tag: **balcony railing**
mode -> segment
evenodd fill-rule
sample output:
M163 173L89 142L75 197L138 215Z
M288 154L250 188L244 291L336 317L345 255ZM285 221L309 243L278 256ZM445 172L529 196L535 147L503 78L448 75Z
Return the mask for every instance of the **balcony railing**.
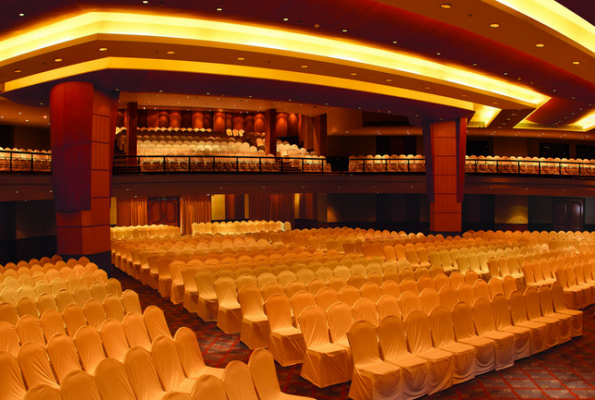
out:
M0 150L0 172L26 172L47 173L51 173L51 154L39 152L25 152L4 150Z
M516 160L471 160L467 159L465 165L465 173L504 174L531 175L565 176L590 177L595 176L595 163L587 162L552 161L544 160L524 160L520 161Z

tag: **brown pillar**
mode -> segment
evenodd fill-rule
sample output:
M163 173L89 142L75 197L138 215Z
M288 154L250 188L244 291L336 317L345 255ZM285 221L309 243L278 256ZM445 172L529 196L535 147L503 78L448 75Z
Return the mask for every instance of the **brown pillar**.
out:
M464 196L464 171L466 143L466 118L453 121L435 122L424 121L423 128L424 145L426 164L426 180L428 199L430 203L430 231L434 232L455 233L462 232L462 204Z
M135 102L130 102L127 104L126 117L126 123L127 135L126 140L127 144L126 149L126 153L128 156L135 157L137 156L137 138L138 116L138 104ZM128 158L126 162L130 165L136 165L136 159L132 158Z
M225 113L223 112L214 112L213 115L213 131L218 132L225 132L226 128L226 124Z
M68 257L85 255L104 269L111 273L110 252L110 175L112 161L110 148L112 135L110 130L114 123L112 119L116 117L114 101L117 105L117 99L95 90L93 84L84 82L66 82L55 86L50 93L51 137L53 160L52 172L54 201L56 213L58 254Z
M314 150L317 155L327 155L327 114L322 114L313 118L314 138L313 137Z
M270 154L276 155L276 134L277 114L275 109L269 109L265 111L265 130L264 128L265 136L265 153Z

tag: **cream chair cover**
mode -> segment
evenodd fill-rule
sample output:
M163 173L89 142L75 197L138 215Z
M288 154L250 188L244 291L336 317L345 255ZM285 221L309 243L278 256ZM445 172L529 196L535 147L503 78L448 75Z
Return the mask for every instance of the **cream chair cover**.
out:
M196 382L189 397L190 399L195 400L207 399L212 400L227 400L224 383L218 378L209 375L205 375L196 380Z
M407 342L405 330L402 320L397 316L390 316L381 320L378 330L379 341L381 346L384 360L401 368L402 377L403 393L404 397L413 399L423 396L429 392L429 363L424 359L409 353L407 349Z
M511 314L506 297L502 294L496 294L493 298L491 304L493 314L496 328L500 331L511 333L514 335L514 359L517 360L527 357L531 355L531 329L520 326L513 326L511 322L512 320Z
M241 341L247 345L250 349L254 349L267 346L270 334L268 318L264 312L262 295L259 289L253 285L248 285L241 288L238 293L238 300L241 306L242 316L242 321L240 337Z
M112 319L107 319L102 325L100 329L100 333L105 351L108 357L113 358L123 363L123 361L130 347L129 343L126 337L123 325L117 321ZM150 341L149 343L149 350L150 348Z
M258 396L255 389L250 370L247 365L239 361L235 360L230 362L226 367L223 376L223 381L228 400L258 400Z
M416 310L423 311L419 294L409 291L403 293L399 299L399 307L401 311L403 318L406 318L409 313Z
M54 371L55 371L58 383L63 384L64 378L73 371L82 370L77 351L73 339L67 335L61 334L52 337L48 343L47 349Z
M421 311L416 310L411 312L405 319L404 323L407 335L410 352L428 361L429 365L429 395L433 394L448 388L452 385L453 365L453 357L451 353L433 347L430 331L429 318Z
M19 316L16 309L16 306L9 303L0 303L0 321L9 322L12 326L16 325L19 319Z
M63 400L61 396L59 388L41 384L33 387L28 390L24 397L19 397L19 399L28 400Z
M561 284L556 282L552 285L551 290L554 306L556 313L564 314L569 315L573 318L572 325L572 336L577 337L582 335L583 317L583 312L579 310L572 310L567 307L564 297L563 288Z
M265 303L265 311L269 319L269 324L271 333L269 344L269 348L278 363L284 366L292 365L303 362L305 350L305 345L302 332L292 325L292 321L290 301L284 296L278 294L270 297Z
M430 315L429 319L434 347L452 354L452 384L459 384L475 378L476 374L475 349L471 346L467 344L456 342L453 327L452 312L442 305L434 309Z
M339 298L341 302L345 303L351 307L361 298L359 291L359 290L352 286L349 286L349 285L342 288L339 293Z
M159 379L152 357L148 351L140 347L133 347L128 352L125 357L124 365L132 388L138 400L147 400L160 399L166 394L161 385Z
M401 318L401 312L398 303L397 299L390 295L382 295L376 304L377 309L379 321L382 321L385 317L393 315Z
M108 294L106 288L104 284L100 282L94 282L91 286L90 290L91 296L101 302L103 302L103 301Z
M533 321L529 321L527 314L527 310L524 296L519 291L515 291L511 293L508 301L510 312L514 325L530 329L531 331L531 356L547 349L547 328L546 324Z
M515 357L514 334L500 331L496 329L492 308L490 302L484 298L477 298L472 308L477 334L483 337L493 340L495 343L496 370L504 369L513 365Z
M60 389L60 392L63 400L102 400L94 378L86 372L81 370L71 372L65 377Z
M92 300L87 301L83 309L88 325L92 326L96 329L99 329L104 321L108 318L105 311L103 304L99 300L95 299L90 299Z
M69 336L73 337L78 329L79 328L87 324L83 310L75 304L69 304L62 313L62 315L67 332Z
M181 271L181 274L183 282L183 305L185 309L189 312L193 313L197 312L198 300L199 296L198 294L197 283L194 278L199 271L199 266L185 266Z
M241 307L237 299L237 291L235 282L232 278L223 276L217 279L214 284L218 302L217 325L221 330L227 334L237 333L241 331L242 316Z
M39 384L45 384L57 388L58 386L53 374L46 348L40 344L35 342L30 342L21 346L17 358L26 386L29 388Z
M329 307L326 313L329 327L331 341L336 344L346 349L350 350L349 342L346 334L354 321L351 307L344 303L335 303Z
M77 350L79 356L84 370L93 375L99 363L106 358L103 347L102 341L99 332L90 326L84 326L79 329L75 335L74 340Z
M126 370L123 364L117 360L112 358L107 358L100 362L95 371L95 379L100 395L103 400L136 400L136 398L128 377Z
M0 352L5 352L17 357L20 346L19 339L16 331L14 327L9 323L5 321L0 321Z
M573 316L558 313L554 311L553 301L551 291L545 284L539 290L539 297L542 315L545 317L559 320L560 326L560 338L559 342L563 343L570 340L572 336Z
M128 289L123 292L121 296L122 304L126 313L136 313L142 316L142 310L138 294L132 290Z
M51 292L49 293L45 293L39 296L37 301L37 305L40 315L43 316L44 312L48 310L56 310L57 312L58 308L55 299L52 293Z
M46 342L42 328L39 320L29 315L30 316L25 316L20 319L15 326L16 331L20 339L21 344L24 344L28 342L35 342L45 346Z
M155 306L151 305L144 310L143 316L143 320L147 329L151 341L156 340L154 339L160 335L163 335L168 337L172 337L171 333L166 321L163 311L159 308Z
M315 400L307 397L286 394L281 391L275 367L273 355L267 350L263 348L259 348L252 352L248 364L256 391L260 400ZM224 398L220 399L214 396L212 400L227 400ZM199 384L197 380L197 386Z
M171 275L172 283L170 295L170 301L174 304L178 304L183 303L184 299L184 282L182 274L182 270L186 268L186 264L182 261L172 261L169 267ZM192 284L195 286L194 280L192 275ZM190 312L197 312L195 310Z
M122 322L125 314L123 305L121 299L115 295L108 295L104 301L104 307L108 318L112 318L120 322Z
M380 357L378 344L376 327L367 321L356 321L346 333L352 350L352 356L354 365L352 382L349 391L349 397L356 400L364 400L403 399L403 393L401 375L401 370L399 367L383 361Z
M186 377L193 379L197 379L204 375L212 375L218 378L222 378L224 369L209 367L205 365L199 345L196 337L196 333L186 327L179 328L174 337L179 358Z
M560 327L560 321L556 319L543 317L541 311L538 292L533 288L527 288L524 295L527 309L527 316L530 321L541 323L546 325L546 344L547 348L553 347L561 342ZM570 336L570 330L568 330L568 336Z
M22 400L27 391L21 373L17 359L14 355L0 351L0 399L13 400Z
M143 319L144 318L137 314L126 314L122 323L122 327L128 343L131 347L139 346L151 352L151 340Z
M361 298L354 304L352 309L354 321L359 321L364 320L370 322L373 326L378 326L379 322L377 309L375 303L371 300L367 298Z
M348 382L351 378L353 371L352 361L350 355L344 348L336 344L330 343L325 312L320 307L309 307L302 311L298 318L306 346L306 351L301 371L301 376L315 385L319 387L325 387L339 383Z
M187 378L184 373L178 353L177 354L176 344L172 338L161 335L154 340L151 353L159 377L164 389L168 392L175 391L189 394L196 380Z
M475 330L472 307L467 302L459 302L453 309L452 313L455 335L458 342L470 345L475 348L476 364L476 376L494 370L496 365L496 345L493 340L483 337L478 336Z
M202 270L194 277L198 293L197 314L204 322L215 321L217 316L217 308L218 304L214 286L215 276L213 272L206 270Z
M322 289L317 293L315 297L317 306L321 308L325 311L334 303L339 302L339 298L338 294L333 288L328 287Z

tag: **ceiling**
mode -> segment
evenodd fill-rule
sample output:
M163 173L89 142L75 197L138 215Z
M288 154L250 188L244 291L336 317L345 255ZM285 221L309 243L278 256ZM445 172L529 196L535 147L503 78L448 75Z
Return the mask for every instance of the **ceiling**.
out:
M128 101L127 96L137 96L142 103L162 90L173 98L161 104L172 106L189 95L202 96L193 108L214 101L214 95L246 101L278 102L309 104L309 110L315 112L314 107L343 107L408 116L413 124L420 124L421 118L446 119L473 116L473 104L488 105L502 110L489 124L490 129L510 129L522 121L547 129L564 129L595 111L595 59L589 47L563 34L540 13L532 18L498 0L429 0L414 2L407 0L343 0L282 2L271 0L255 2L224 0L190 3L184 0L132 0L106 1L76 0L28 1L4 0L0 23L0 42L64 19L88 12L136 13L150 16L163 15L236 23L244 27L265 27L277 32L323 37L332 41L415 58L453 69L540 94L546 100L540 105L531 104L479 87L466 87L447 79L392 70L390 64L374 65L311 54L292 54L264 46L247 47L236 44L194 43L180 38L138 37L111 34L97 34L0 60L0 82L9 82L99 60L136 60L132 67L107 67L96 70L82 70L68 77L92 81L103 90L122 90L121 100ZM61 78L57 76L3 94L11 100L31 106L47 105L49 89ZM595 21L595 11L584 2L543 0L541 5L554 11L562 4L590 22ZM152 61L173 59L204 68L205 72L185 69L151 70ZM0 114L15 111L3 109L9 102L0 102ZM207 69L206 63L224 67L214 71ZM98 48L109 49L100 54ZM296 76L281 79L290 73ZM42 109L41 119L48 109ZM448 2L449 8L440 7Z

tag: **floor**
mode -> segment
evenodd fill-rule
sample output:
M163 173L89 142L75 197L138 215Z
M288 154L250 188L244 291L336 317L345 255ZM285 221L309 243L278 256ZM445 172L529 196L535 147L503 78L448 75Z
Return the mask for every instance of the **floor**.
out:
M585 310L583 336L532 357L516 362L514 366L505 370L486 374L437 394L431 395L433 399L595 399L595 322L593 316L595 305ZM114 277L121 281L123 289L134 289L139 295L143 309L150 305L156 305L163 309L173 335L179 327L187 326L196 332L207 365L222 368L233 359L247 362L251 352L239 339L239 334L228 335L219 330L214 322L204 323L194 314L189 313L180 305L173 305L168 298L161 298L158 292L114 268ZM320 400L333 399L347 399L349 383L320 389L300 377L301 365L283 368L277 365L278 378L284 392L312 397Z

